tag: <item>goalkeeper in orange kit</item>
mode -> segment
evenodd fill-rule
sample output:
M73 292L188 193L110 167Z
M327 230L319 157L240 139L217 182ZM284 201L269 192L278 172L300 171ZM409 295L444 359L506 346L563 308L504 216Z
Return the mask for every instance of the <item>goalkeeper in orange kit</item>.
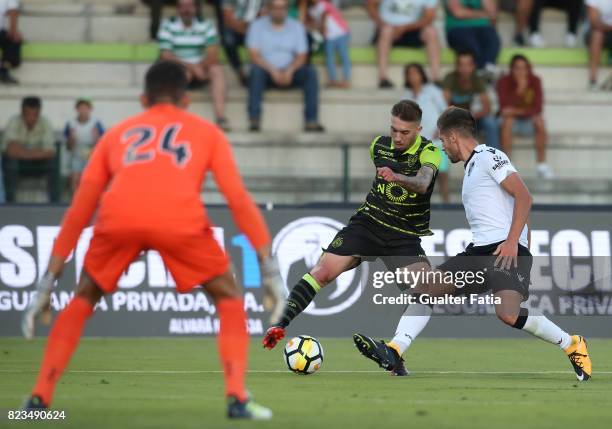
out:
M268 306L278 317L284 303L284 289L276 263L270 255L270 236L263 217L243 185L227 139L216 126L185 110L188 105L186 73L182 65L164 60L153 65L146 74L145 93L141 98L145 111L122 122L105 134L96 146L71 206L64 217L59 235L54 245L47 273L38 285L38 294L23 316L22 329L26 337L33 337L35 318L48 312L50 288L59 276L82 231L97 210L93 236L85 258L83 271L74 297L58 316L50 332L38 378L25 408L49 408L55 387L77 346L84 326L100 297L115 292L120 276L141 252L149 249L158 251L175 280L179 292L188 292L201 284L214 301L220 317L219 350L224 373L229 418L268 419L273 415L270 410L249 400L244 384L247 361L248 334L242 296L232 274L228 258L213 237L212 228L200 196L206 173L211 171L232 212L236 224L246 235L258 254Z

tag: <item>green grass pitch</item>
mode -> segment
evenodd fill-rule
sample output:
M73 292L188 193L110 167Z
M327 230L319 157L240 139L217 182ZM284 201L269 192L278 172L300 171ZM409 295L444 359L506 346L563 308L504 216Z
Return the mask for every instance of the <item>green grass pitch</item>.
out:
M0 344L0 427L148 428L222 428L227 427L347 429L370 428L514 428L609 428L612 417L612 340L590 339L589 345L594 365L594 377L586 383L579 383L571 371L569 361L557 348L534 339L418 339L406 355L411 377L393 378L357 353L349 339L320 339L326 352L322 370L311 376L294 375L285 369L280 346L272 352L261 349L258 339L252 341L248 387L258 401L273 408L276 417L270 422L229 422L224 417L223 387L214 339L185 338L177 339L144 338L140 339L84 339L56 391L54 408L66 410L67 420L58 424L10 422L6 419L7 410L18 408L34 381L44 345L43 338L30 343L18 338L2 338Z

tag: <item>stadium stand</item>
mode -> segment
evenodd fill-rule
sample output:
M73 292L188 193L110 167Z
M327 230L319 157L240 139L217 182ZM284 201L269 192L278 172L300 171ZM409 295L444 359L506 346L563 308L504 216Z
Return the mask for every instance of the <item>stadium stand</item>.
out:
M302 101L300 92L268 91L262 124L264 133L256 135L247 132L246 95L229 67L224 67L229 88L227 114L235 131L229 135L247 184L257 201L294 204L316 201L360 201L372 180L372 167L366 147L373 135L387 132L390 105L404 94L402 89L380 90L376 88L377 78L374 48L369 44L374 28L363 8L354 6L343 11L352 31L353 78L351 91L327 89L321 91L321 121L328 131L320 135L302 135L301 109ZM145 69L157 56L157 45L148 42L148 9L136 0L22 0L21 30L27 40L23 47L24 65L14 73L22 85L0 87L0 128L4 126L24 95L36 94L44 100L46 114L58 131L73 113L74 100L81 96L91 97L95 102L97 115L109 126L140 109L138 98ZM609 92L588 92L587 54L582 44L578 49L562 49L565 35L564 14L553 10L544 10L540 28L551 48L535 49L512 48L513 17L502 13L498 25L504 48L498 60L504 71L512 54L519 51L527 55L542 78L546 94L544 114L550 135L547 159L558 177L552 181L541 181L536 176L532 139L516 139L512 158L533 191L536 203L612 203L612 170L609 166L612 159L612 128L607 118L612 117L612 99ZM400 83L403 64L415 61L426 62L422 50L396 49L391 54L390 78ZM193 94L192 111L212 120L213 116L209 95L199 90ZM451 169L451 201L460 202L461 165L453 165ZM446 47L442 54L443 74L452 67L453 55ZM23 198L33 201L45 201L43 188L38 192L29 191ZM205 191L207 202L220 202L210 182ZM324 82L323 58L314 58ZM438 31L442 31L443 15L441 10L435 23ZM610 70L603 68L600 76L604 79ZM213 16L212 10L205 9L205 16Z

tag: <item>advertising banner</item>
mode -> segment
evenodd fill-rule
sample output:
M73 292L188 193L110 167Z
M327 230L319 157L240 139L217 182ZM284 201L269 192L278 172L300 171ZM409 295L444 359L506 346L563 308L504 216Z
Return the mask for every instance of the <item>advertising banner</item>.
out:
M611 252L612 212L600 210L534 210L532 215L531 251L534 256L530 272L529 296L524 305L588 330L593 335L612 336L612 311ZM134 261L120 279L116 293L103 298L86 330L86 336L167 336L214 335L218 330L219 324L214 304L200 287L187 294L175 293L173 280L157 251L147 251ZM378 260L364 263L340 276L317 295L313 304L291 325L290 334L308 333L319 336L346 336L356 331L363 331L373 335L390 336L406 304L406 292L399 289L395 278L385 277L386 266ZM18 336L20 315L34 294L35 284L44 273L65 207L40 206L0 207L0 336ZM273 249L288 290L318 261L323 247L327 247L355 210L351 208L279 208L264 212L273 237ZM215 224L215 237L232 259L237 278L243 289L249 329L253 335L262 335L269 322L262 301L263 294L256 255L245 236L237 230L228 208L212 207L208 211ZM442 302L434 308L438 319L427 333L438 336L457 336L513 335L511 330L492 320L495 314L491 294L481 294L478 299L467 297L459 302ZM433 209L431 223L435 235L422 239L422 246L433 266L464 250L471 240L463 210L459 207L451 209ZM89 227L82 235L77 247L53 293L52 306L55 312L64 307L70 298L82 268L92 231ZM40 328L36 334L45 335L48 329Z

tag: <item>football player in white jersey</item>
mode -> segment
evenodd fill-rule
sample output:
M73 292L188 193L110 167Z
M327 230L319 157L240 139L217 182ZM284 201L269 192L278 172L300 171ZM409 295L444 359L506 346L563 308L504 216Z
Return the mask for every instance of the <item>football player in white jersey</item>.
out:
M379 363L389 355L388 349L392 348L401 355L427 324L431 316L436 297L455 295L475 296L486 291L492 291L496 314L500 320L511 327L525 331L545 341L560 347L569 357L578 380L585 381L591 377L592 367L585 339L581 336L568 334L540 312L521 307L521 303L528 298L532 257L529 251L528 230L527 222L532 202L532 197L517 171L503 152L479 143L476 138L476 123L468 110L451 106L438 119L439 135L449 159L454 163L464 161L465 167L462 194L462 200L474 240L463 252L440 265L437 270L445 276L429 276L414 288L413 298L399 322L395 336L390 343L378 342L359 334L357 340L368 344L369 358ZM468 271L473 273L471 284L459 285L458 278L449 274L462 274L463 279Z

